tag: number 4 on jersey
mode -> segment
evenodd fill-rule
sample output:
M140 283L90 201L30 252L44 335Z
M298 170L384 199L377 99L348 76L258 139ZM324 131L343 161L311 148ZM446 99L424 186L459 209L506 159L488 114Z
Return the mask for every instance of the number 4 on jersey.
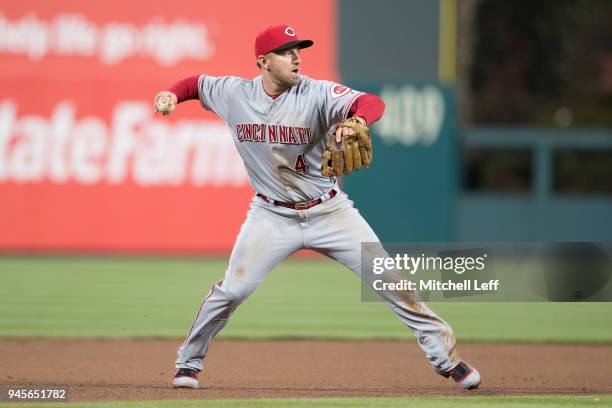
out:
M297 172L300 172L305 174L308 173L308 169L309 167L304 158L304 154L298 154L296 158L295 166L294 167Z

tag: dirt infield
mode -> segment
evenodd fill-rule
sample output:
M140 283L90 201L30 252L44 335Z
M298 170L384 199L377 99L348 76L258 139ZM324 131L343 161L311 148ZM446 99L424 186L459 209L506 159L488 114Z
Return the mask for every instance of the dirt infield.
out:
M414 342L234 341L217 341L212 345L205 369L200 377L203 388L196 390L175 390L170 387L177 341L146 340L0 340L0 387L53 385L70 387L70 401L183 399L264 398L309 397L464 395L469 393L455 388L451 382L435 374ZM464 344L459 348L462 356L477 366L483 376L482 387L468 395L508 395L612 393L612 346L485 344Z

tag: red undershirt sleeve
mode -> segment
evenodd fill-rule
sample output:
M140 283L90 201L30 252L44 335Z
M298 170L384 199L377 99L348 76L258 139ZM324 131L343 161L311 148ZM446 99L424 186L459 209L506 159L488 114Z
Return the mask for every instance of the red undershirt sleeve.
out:
M349 111L349 117L355 116L359 116L365 119L367 124L370 125L381 118L385 108L384 101L379 96L372 94L367 94L367 93L358 97L353 103Z
M195 75L183 79L171 86L168 90L174 93L177 97L177 102L180 103L185 101L194 99L197 100L199 99L198 88L198 83L199 75Z

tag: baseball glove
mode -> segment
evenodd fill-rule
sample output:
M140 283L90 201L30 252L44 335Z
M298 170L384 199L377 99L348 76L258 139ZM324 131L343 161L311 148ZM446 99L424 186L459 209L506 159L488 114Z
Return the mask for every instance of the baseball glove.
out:
M338 124L334 125L332 134L328 140L327 145L322 157L321 172L323 176L338 176L356 171L363 165L368 168L372 160L372 146L369 128L361 118L352 117ZM352 132L343 131L341 141L336 143L336 130L340 127L350 128Z

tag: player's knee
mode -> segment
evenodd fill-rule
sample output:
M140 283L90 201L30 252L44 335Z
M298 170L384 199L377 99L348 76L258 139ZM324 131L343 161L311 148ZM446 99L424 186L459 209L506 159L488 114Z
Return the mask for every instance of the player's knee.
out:
M226 299L233 303L240 303L245 300L248 296L254 292L258 285L257 283L244 282L233 279L225 279L222 286L224 290Z

